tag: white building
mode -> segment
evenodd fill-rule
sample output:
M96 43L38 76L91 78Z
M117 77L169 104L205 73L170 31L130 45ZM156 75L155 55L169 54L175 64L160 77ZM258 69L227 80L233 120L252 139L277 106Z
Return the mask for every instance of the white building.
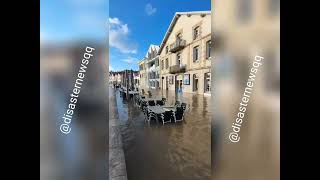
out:
M159 47L160 46L156 45L151 44L147 52L143 61L144 61L145 69L146 73L146 81L145 88L149 89L159 89L160 87L160 76L159 55L158 56Z

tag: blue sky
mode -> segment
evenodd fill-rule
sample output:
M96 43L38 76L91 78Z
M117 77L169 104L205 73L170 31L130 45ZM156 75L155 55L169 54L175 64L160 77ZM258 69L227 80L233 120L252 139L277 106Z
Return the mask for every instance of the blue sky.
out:
M144 57L150 44L160 45L162 40L175 12L180 11L195 11L210 10L210 0L40 0L40 29L41 43L46 42L62 43L67 42L72 42L82 40L93 40L103 42L109 41L109 58L110 56L109 66L110 70L138 69L137 62Z
M137 62L144 57L150 44L160 45L161 42L176 11L182 12L187 11L197 11L210 10L211 6L210 0L184 0L186 1L178 0L139 0L135 1L129 0L110 0L109 19L109 24L110 28L109 32L110 60L110 70L115 70L132 69L137 70L138 68Z
M40 30L41 42L52 42L56 43L78 41L78 40L87 39L98 41L107 41L107 33L108 9L108 0L40 0Z

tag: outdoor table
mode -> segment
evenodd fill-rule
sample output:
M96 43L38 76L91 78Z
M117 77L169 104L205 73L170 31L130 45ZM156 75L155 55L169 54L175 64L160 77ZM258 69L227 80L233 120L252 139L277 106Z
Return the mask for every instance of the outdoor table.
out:
M161 114L167 111L175 111L176 108L173 106L164 106L166 107L162 106L148 106L149 109L156 114Z
M161 114L165 113L167 111L175 111L175 107L173 106L164 106L166 107L162 106L148 106L148 110L149 109L156 114L156 118L159 123L158 115Z

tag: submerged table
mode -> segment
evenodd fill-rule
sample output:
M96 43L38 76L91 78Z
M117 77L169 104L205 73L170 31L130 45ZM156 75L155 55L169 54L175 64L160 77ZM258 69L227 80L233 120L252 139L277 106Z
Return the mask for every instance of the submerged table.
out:
M156 114L162 114L167 111L175 111L176 109L176 107L172 106L148 106L149 109Z

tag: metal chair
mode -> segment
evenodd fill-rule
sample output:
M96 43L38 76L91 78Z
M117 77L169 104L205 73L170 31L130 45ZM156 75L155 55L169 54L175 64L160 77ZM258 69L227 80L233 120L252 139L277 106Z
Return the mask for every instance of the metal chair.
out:
M181 104L181 102L180 101L176 101L175 104L175 106L180 106Z
M181 103L181 108L182 106L183 110L186 110L187 104L185 103Z
M176 107L176 111L174 113L174 117L175 123L179 121L183 121L184 119L184 111L183 107Z
M149 100L147 103L148 106L155 106L156 104L154 100Z
M174 117L174 112L172 111L165 111L162 115L161 113L161 117L163 125L166 123L172 122L175 118Z
M152 119L156 121L157 119L157 115L149 109L148 109L146 105L143 109L143 110L145 117L145 121L151 122Z
M163 106L164 104L163 100L156 100L156 105Z

